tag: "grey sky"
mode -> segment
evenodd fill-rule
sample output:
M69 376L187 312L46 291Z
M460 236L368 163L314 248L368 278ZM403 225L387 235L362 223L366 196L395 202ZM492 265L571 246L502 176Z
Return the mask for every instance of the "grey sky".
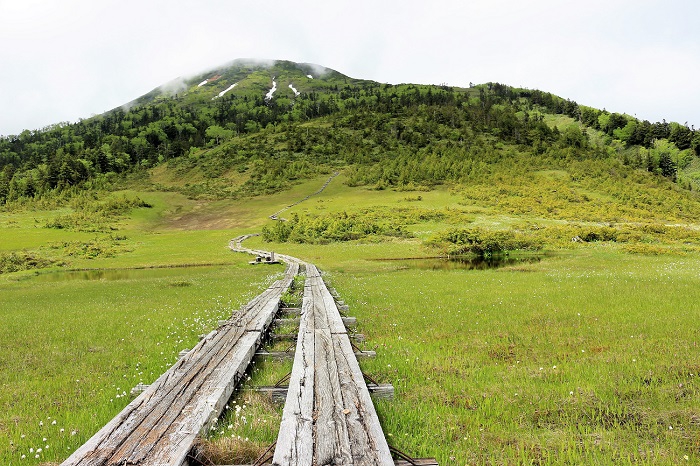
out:
M643 119L676 121L700 126L700 33L695 23L700 16L700 1L591 0L576 3L562 0L402 1L356 0L352 2L316 0L249 2L226 0L184 2L173 0L0 0L0 134L9 135L63 121L74 121L117 107L176 77L203 71L237 58L283 59L320 64L354 77L386 82L443 83L459 86L490 81L545 90L587 105L631 114Z

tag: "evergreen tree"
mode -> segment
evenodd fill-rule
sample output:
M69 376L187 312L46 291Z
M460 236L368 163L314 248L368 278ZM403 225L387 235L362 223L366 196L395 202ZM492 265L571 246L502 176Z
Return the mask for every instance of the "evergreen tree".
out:
M677 169L676 165L671 158L670 154L667 152L661 152L659 159L659 168L662 175L676 182L677 174Z

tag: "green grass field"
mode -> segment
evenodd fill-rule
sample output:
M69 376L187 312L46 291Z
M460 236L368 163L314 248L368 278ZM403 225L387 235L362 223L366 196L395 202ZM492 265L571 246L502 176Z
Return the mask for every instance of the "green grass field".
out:
M536 262L480 271L455 269L429 270L383 259L435 255L422 241L438 231L457 226L448 219L407 224L415 238L375 238L331 244L265 243L257 237L245 245L282 252L316 263L349 306L367 340L363 347L377 351L377 359L361 361L364 372L396 387L396 399L376 403L389 443L417 457L436 457L440 464L690 464L700 462L700 358L698 350L700 311L700 256L695 238L664 238L659 233L634 254L626 242L556 243L554 253ZM135 193L154 207L134 209L107 233L49 229L42 226L59 211L22 211L2 213L0 252L25 250L66 262L65 266L0 274L0 462L11 465L61 461L130 401L129 390L140 381L151 382L203 333L269 284L283 267L249 267L246 257L226 250L229 238L261 229L270 214L317 189L327 177L319 177L283 193L242 201L197 202L172 193ZM560 224L566 220L515 210L505 215L496 205L467 201L461 189L440 188L426 192L374 191L344 186L342 175L321 194L284 213L321 214L364 209L455 209L463 221L493 230L529 222ZM233 449L274 441L282 409L246 393L235 399L215 438L233 440ZM47 243L109 241L109 235L122 237L112 255L67 255L67 248L47 247ZM258 363L246 386L274 383L291 364ZM113 270L103 275L52 281L65 269ZM186 264L203 267L142 269Z

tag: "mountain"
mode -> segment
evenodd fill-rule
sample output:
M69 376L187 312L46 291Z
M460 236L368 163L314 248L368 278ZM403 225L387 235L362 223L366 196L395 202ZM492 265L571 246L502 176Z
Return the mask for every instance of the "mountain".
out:
M328 91L330 87L326 84L330 81L342 80L356 84L361 80L354 80L333 70L318 65L285 61L245 59L238 59L224 65L187 78L178 78L157 88L122 107L128 109L138 105L145 105L161 100L179 97L184 94L190 104L195 102L206 105L208 100L214 100L223 96L236 86L238 95L265 98L272 88L272 81L282 83L271 96L295 97L300 88L307 93ZM295 86L295 81L301 87L295 92L289 85Z
M242 59L191 77L176 79L114 110L73 124L61 124L0 139L0 204L80 189L99 188L136 180L155 189L178 190L198 199L248 196L282 190L299 180L342 168L348 173L348 183L376 188L425 189L444 183L469 183L515 167L526 170L560 169L587 161L595 170L615 170L625 175L642 171L659 183L675 183L676 188L690 192L700 186L700 132L676 123L639 121L629 116L587 107L545 92L491 83L464 88L408 84L392 85L352 78L319 65Z

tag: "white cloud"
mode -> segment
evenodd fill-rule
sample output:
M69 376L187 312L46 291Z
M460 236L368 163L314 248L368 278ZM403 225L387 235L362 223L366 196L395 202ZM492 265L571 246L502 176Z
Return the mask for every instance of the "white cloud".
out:
M64 120L74 120L117 107L179 76L187 76L242 57L290 60L320 64L354 77L390 82L444 83L465 86L470 82L494 81L542 89L586 104L657 120L663 118L700 125L700 92L694 84L700 70L700 36L693 20L700 16L700 3L670 0L662 4L649 0L593 0L579 4L554 0L445 1L421 2L411 0L375 2L367 0L328 2L301 0L291 5L280 0L246 3L217 0L204 2L114 0L0 1L0 128L0 134L10 134Z

